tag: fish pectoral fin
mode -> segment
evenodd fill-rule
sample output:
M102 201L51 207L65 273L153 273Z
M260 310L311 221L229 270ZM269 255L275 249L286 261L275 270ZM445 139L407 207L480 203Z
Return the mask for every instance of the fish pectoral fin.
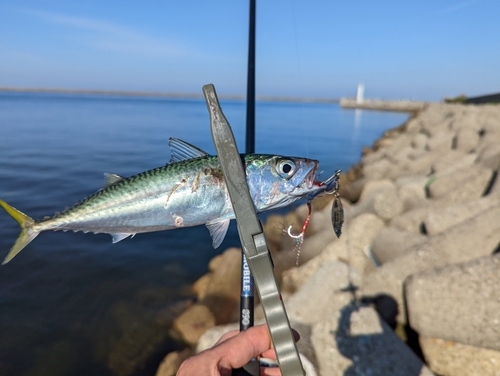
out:
M134 237L133 236L136 234L128 233L113 233L109 234L112 236L112 242L113 244L118 242L130 236Z
M105 181L103 189L109 187L109 186L122 180L125 179L125 178L119 175L115 174L104 173Z
M179 162L180 161L202 157L209 155L209 154L202 150L186 142L176 138L170 138L168 143L171 153L171 158L169 163Z
M214 248L218 248L224 239L228 229L230 221L230 219L226 219L222 220L216 220L205 223L208 229L212 238Z

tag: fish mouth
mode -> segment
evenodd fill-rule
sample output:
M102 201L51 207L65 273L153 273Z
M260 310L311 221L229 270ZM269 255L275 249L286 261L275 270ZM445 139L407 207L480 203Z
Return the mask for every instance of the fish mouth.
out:
M294 195L301 197L307 194L315 191L320 188L321 182L316 180L315 180L317 173L318 167L318 163L314 163L314 164L304 178L301 184L297 186L294 191Z

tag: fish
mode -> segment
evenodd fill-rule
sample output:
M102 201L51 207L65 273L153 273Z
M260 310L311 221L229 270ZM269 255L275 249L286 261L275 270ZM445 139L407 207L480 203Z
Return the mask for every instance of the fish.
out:
M0 206L18 222L21 227L21 233L1 265L10 261L43 231L65 231L103 233L111 234L113 244L137 234L201 225L206 225L212 238L212 244L215 249L221 244L225 236L231 219L235 218L229 195L217 156L210 155L197 147L179 139L169 138L169 145L172 159L166 165L125 178L116 174L105 174L105 183L103 188L78 203L53 216L48 216L41 220L35 220L0 199ZM247 183L257 213L286 206L307 195L324 189L324 184L315 180L319 162L313 159L266 154L240 154L241 160L245 168Z

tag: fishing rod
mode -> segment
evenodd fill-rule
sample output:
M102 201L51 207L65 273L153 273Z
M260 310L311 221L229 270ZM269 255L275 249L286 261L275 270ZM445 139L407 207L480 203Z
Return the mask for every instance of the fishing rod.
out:
M246 129L245 150L247 154L251 154L255 152L255 49L256 19L256 0L249 0L249 31L248 54L247 79L246 114ZM254 278L250 270L244 251L242 249L240 302L239 325L240 331L244 331L253 326L254 326L254 297L255 293ZM254 359L249 364L238 370L233 371L233 376L246 375L257 376L260 372L259 361Z

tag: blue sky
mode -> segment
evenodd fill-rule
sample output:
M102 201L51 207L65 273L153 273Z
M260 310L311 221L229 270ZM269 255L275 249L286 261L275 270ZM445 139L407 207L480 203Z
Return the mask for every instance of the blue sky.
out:
M500 92L500 2L496 0L403 1L257 0L257 95L269 95L332 98L354 95L359 82L365 83L365 96L392 99L438 100L463 93L470 96ZM158 91L189 93L201 93L201 86L213 82L220 94L245 94L248 32L248 0L127 1L60 1L56 0L14 1L0 0L0 87L31 87L83 89Z

